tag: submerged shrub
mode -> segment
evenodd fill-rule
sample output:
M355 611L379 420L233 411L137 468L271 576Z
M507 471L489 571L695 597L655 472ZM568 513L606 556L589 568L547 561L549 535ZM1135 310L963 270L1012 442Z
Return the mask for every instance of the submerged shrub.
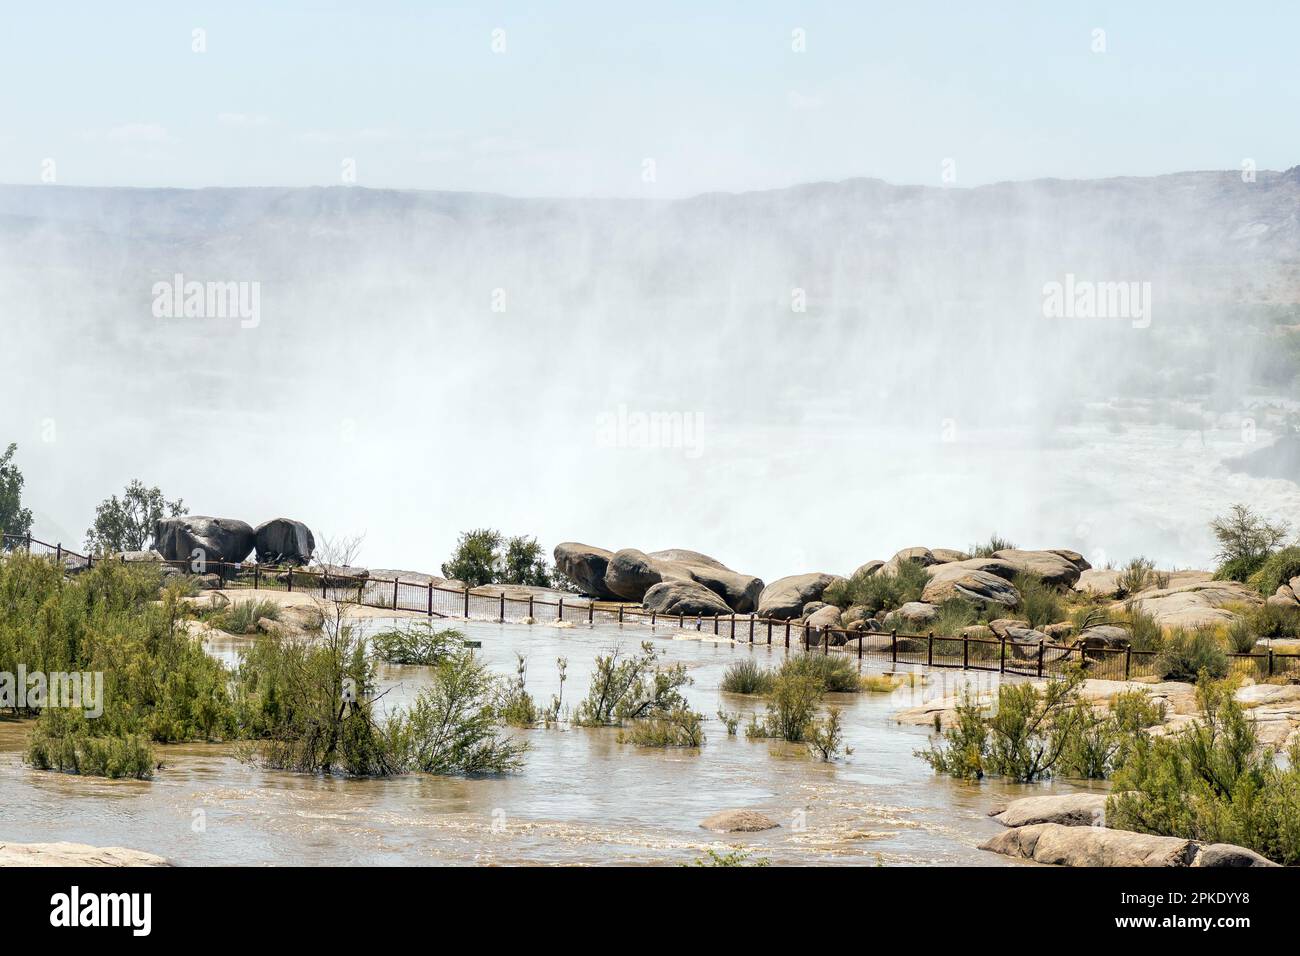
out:
M475 656L471 650L465 649L446 657L436 665L431 686L420 692L404 722L403 729L411 766L422 772L444 775L502 774L517 771L522 765L527 744L501 734L493 701L497 680Z
M626 657L616 644L609 654L597 657L586 698L580 703L574 716L574 722L583 726L611 726L626 720L659 715L686 705L679 690L692 682L681 663L665 667L659 665L659 653L651 642L642 642L639 652Z
M850 755L853 750L844 746L842 727L842 715L840 707L830 706L824 719L812 721L806 736L809 751L824 762L830 762L838 758L841 754Z
M520 727L531 727L539 721L539 711L532 697L526 689L526 678L527 664L523 655L517 653L516 677L504 685L498 705L498 713L501 720L506 725Z
M1300 746L1292 746L1286 768L1277 765L1268 749L1261 746L1255 724L1233 696L1231 684L1204 679L1198 685L1198 700L1203 714L1185 731L1176 735L1138 738L1115 773L1106 811L1110 825L1126 830L1244 846L1284 865L1300 865Z
M756 695L766 693L771 687L773 679L772 672L760 666L753 657L745 657L730 664L726 670L720 685L720 690L727 693L747 695Z
M400 627L376 633L371 639L376 655L386 663L398 665L435 665L463 646L464 636L462 632L452 628L437 630L430 622L411 622Z
M628 729L619 732L619 741L643 747L668 748L699 748L704 744L703 715L682 706L652 717L632 721Z
M28 762L37 769L116 778L149 779L153 773L155 761L147 739L135 734L104 736L93 734L90 722L79 712L49 708L42 715L28 740L26 755Z
M853 693L861 690L860 678L853 660L842 654L801 653L787 658L778 669L776 679L789 675L807 675L816 680L821 686L823 692L834 693Z

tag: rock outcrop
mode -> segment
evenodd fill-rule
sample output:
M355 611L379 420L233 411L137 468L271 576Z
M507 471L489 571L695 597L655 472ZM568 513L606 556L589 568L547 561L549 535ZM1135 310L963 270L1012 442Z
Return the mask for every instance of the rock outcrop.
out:
M758 613L759 617L783 620L799 618L806 604L820 600L827 587L836 580L844 580L837 575L816 572L780 578L763 588L758 601Z
M643 604L646 609L663 615L710 616L728 615L732 613L727 604L710 589L694 581L686 580L664 580L651 586L643 595Z
M315 549L314 535L305 523L293 519L277 518L258 525L254 531L255 546L258 563L287 564L302 566L310 563Z
M114 867L137 866L169 866L168 861L163 857L142 851L120 847L99 847L72 842L36 843L19 843L0 841L0 867L11 866L36 867Z
M586 594L599 599L612 600L618 597L605 586L605 577L612 552L592 546L575 542L563 542L554 548L555 567Z
M1038 551L1014 549L1006 549L994 552L993 557L1005 561L1022 573L1040 578L1044 583L1057 587L1073 587L1080 577L1082 571L1090 569L1090 565L1077 553L1061 550L1048 550Z
M647 554L635 549L622 549L609 557L604 577L604 588L617 598L632 601L643 601L648 591L656 585L666 581L693 582L703 586L719 597L729 612L748 613L754 611L763 588L762 579L732 571L713 559L693 552L669 551L658 554L683 555L701 563L688 563L683 560Z
M255 547L255 533L251 526L241 520L200 516L179 516L160 519L155 526L155 547L167 561L185 561L200 560L207 562L241 563Z
M1152 616L1162 629L1202 627L1230 623L1236 616L1228 605L1260 606L1264 601L1252 587L1232 581L1209 581L1161 589L1145 591L1129 602L1134 607ZM1118 611L1124 609L1125 603L1117 603L1112 608Z
M987 607L999 605L1008 608L1018 606L1021 598L1018 590L1007 580L987 570L987 563L976 559L968 562L954 562L932 566L929 572L929 580L922 594L922 601L929 604L940 605L949 600L958 599Z
M1058 795L1027 797L1011 801L1006 807L989 815L1008 828L1044 823L1053 823L1069 826L1093 826L1104 822L1107 793L1082 792Z
M747 809L735 809L719 812L709 817L700 823L701 828L721 833L736 832L758 832L779 827L777 823L761 812Z
M1207 845L1177 837L1159 836L1092 826L1069 826L1057 823L1039 823L1009 829L980 845L984 849L1044 864L1105 867L1164 867L1275 866L1246 848L1217 844Z

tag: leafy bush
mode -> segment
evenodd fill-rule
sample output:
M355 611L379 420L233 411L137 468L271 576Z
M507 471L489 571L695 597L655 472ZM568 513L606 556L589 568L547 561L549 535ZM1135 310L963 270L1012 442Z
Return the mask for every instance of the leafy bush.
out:
M1190 631L1178 627L1166 636L1155 661L1156 673L1164 680L1195 682L1203 672L1216 680L1227 676L1229 665L1225 651L1212 630L1207 628L1197 628Z
M1261 569L1266 561L1283 542L1289 532L1289 525L1283 521L1270 522L1243 503L1232 506L1227 515L1216 517L1211 524L1211 529L1220 546L1215 558L1221 563L1215 575L1217 579L1244 582Z
M280 619L281 611L280 605L271 599L255 599L233 602L227 607L210 617L209 623L227 633L240 635L256 633L258 621L264 618L275 621Z
M954 598L940 604L938 616L933 623L932 629L936 635L947 636L960 635L962 630L977 623L979 619L979 612L971 603Z
M1016 549L1016 544L993 533L986 543L973 545L967 549L973 558L990 558L998 551Z
M31 510L21 506L21 493L25 478L12 461L18 445L11 443L0 457L0 533L18 536L24 536L30 533L33 521ZM0 538L0 552L15 546L14 542L7 542Z
M746 657L731 663L725 672L719 690L728 693L747 695L756 695L766 693L771 687L773 680L773 672L761 667L753 657Z
M751 852L743 849L733 849L725 853L713 848L707 848L704 856L698 858L689 865L696 867L765 867L770 865L770 860L766 858L751 858Z
M155 763L148 741L140 735L102 736L92 734L90 723L80 712L50 708L45 710L28 740L26 756L29 763L38 769L115 778L149 779L152 775Z
M619 646L615 645L609 654L597 656L587 696L579 705L573 721L582 726L612 726L626 720L659 715L684 707L686 703L678 690L692 682L681 663L664 668L659 663L659 653L651 642L642 642L639 653L624 657Z
M502 722L510 726L523 727L531 727L539 721L539 712L533 699L526 689L526 676L527 664L523 655L517 653L516 678L505 685L498 707L498 713Z
M919 600L929 579L926 567L911 561L902 564L894 574L879 570L872 573L856 573L848 579L833 582L822 595L826 603L845 608L855 605L863 605L872 613L882 610L893 610L905 603Z
M1050 680L1042 689L1030 683L999 686L997 705L991 712L966 687L956 710L956 722L929 748L917 754L938 772L961 778L976 779L988 775L1004 777L1021 783L1056 775L1103 776L1139 737L1145 737L1143 728L1163 717L1139 690L1135 696L1119 695L1106 717L1098 716L1078 694L1083 674L1075 669L1064 678Z
M522 765L526 743L500 735L494 703L496 679L469 649L447 656L436 665L431 686L419 693L403 724L403 736L409 751L409 764L419 771L442 775L502 774L517 771Z
M376 633L371 639L376 655L386 663L401 665L435 665L463 645L464 636L461 631L452 628L436 630L430 622L412 622L400 627Z
M1019 574L1014 577L1013 583L1021 595L1020 612L1033 628L1038 629L1049 624L1061 621L1065 615L1059 592L1034 575Z
M86 534L85 547L93 554L144 550L147 544L152 543L158 521L165 516L177 516L185 514L183 500L167 501L158 487L148 488L140 480L131 480L120 500L115 494L104 500L97 508L94 520Z
M1164 588L1168 586L1169 574L1156 571L1154 561L1140 556L1129 561L1117 578L1117 597L1122 598L1137 594L1149 588Z
M776 679L789 675L807 675L819 682L823 691L831 693L853 693L861 690L860 679L854 662L846 655L836 654L803 653L787 658L779 668Z
M1203 679L1197 687L1202 716L1188 730L1176 735L1134 738L1132 749L1115 772L1107 810L1109 825L1127 830L1245 846L1283 865L1300 865L1300 745L1290 748L1288 767L1278 767L1268 749L1261 747L1255 725L1232 695L1231 685Z
M1247 617L1250 628L1258 638L1268 638L1266 639L1300 637L1300 608L1280 607L1266 604L1252 610Z
M651 717L632 721L628 730L619 732L619 741L643 747L666 748L699 748L704 744L703 715L682 706Z
M1275 594L1280 586L1287 584L1292 579L1300 576L1300 546L1291 546L1276 552L1263 561L1258 570L1249 577L1248 583L1266 597Z
M1243 654L1252 652L1258 640L1256 631L1249 617L1244 615L1239 615L1232 620L1227 629L1226 636L1228 644L1233 652Z
M850 755L853 750L844 746L842 728L842 713L840 708L833 706L828 708L826 718L812 721L807 734L807 742L810 752L826 763L838 758L841 754Z
M805 671L781 668L767 696L766 712L762 720L754 718L746 731L749 738L774 737L795 743L803 742L808 738L816 711L824 692L824 685L819 678Z
M545 556L545 552L534 537L515 536L508 539L495 529L482 528L462 533L451 558L441 566L444 577L463 581L471 587L492 583L541 586L545 587L553 585L554 576Z

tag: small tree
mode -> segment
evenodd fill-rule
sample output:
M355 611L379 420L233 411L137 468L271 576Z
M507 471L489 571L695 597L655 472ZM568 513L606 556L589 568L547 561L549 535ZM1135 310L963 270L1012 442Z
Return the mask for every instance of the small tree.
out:
M25 537L30 533L33 518L30 510L21 507L21 491L24 484L24 477L12 461L17 445L12 442L0 458L0 533ZM13 542L5 542L0 538L0 550L12 546Z
M183 500L166 501L159 487L147 488L139 479L131 481L120 500L115 494L97 506L94 522L87 532L86 547L92 553L106 553L120 551L140 551L153 542L157 522L165 516L177 516L185 513Z
M1216 517L1209 525L1220 547L1215 557L1221 563L1215 577L1245 582L1263 564L1266 559L1284 543L1291 528L1285 521L1269 522L1245 504L1234 504L1227 515Z
M552 575L543 549L534 537L522 536L514 536L507 541L503 559L500 579L501 583L547 587L551 585Z
M492 583L497 577L500 561L498 551L503 541L502 534L494 529L483 528L461 533L452 558L441 566L444 577L463 581L471 587Z

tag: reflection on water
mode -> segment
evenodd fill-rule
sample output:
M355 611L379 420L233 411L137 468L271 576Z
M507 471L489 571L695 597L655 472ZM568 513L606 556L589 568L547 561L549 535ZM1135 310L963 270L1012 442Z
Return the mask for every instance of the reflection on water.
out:
M779 662L785 649L693 639L660 627L653 638L668 660L684 662L695 682L686 693L693 708L708 715L706 744L699 752L645 750L618 743L615 730L565 729L515 731L531 743L523 773L503 778L459 779L415 775L389 780L354 780L265 771L242 764L221 744L158 747L164 767L151 782L113 781L34 771L20 762L25 726L0 721L0 838L24 842L65 840L136 848L164 855L178 864L673 864L691 861L719 841L745 846L776 864L1009 864L1007 859L974 848L1001 828L986 817L993 804L1032 789L992 783L965 784L936 777L912 752L926 743L926 729L895 725L889 715L914 700L874 694L842 696L849 758L832 766L810 760L799 747L729 736L714 715L720 707L747 715L762 706L752 699L717 692L726 664L750 653L766 664ZM456 623L482 645L481 653L497 672L513 674L516 650L528 659L528 689L541 704L558 691L556 657L569 659L566 704L584 694L593 659L618 640L629 646L652 635L644 626L565 627ZM719 810L741 807L761 809L782 825L773 831L724 837L699 829L698 822ZM399 706L421 688L424 668L385 666L379 674L389 702ZM937 674L926 695L948 691L968 677L996 681L996 675ZM233 663L244 638L210 642L211 652Z

